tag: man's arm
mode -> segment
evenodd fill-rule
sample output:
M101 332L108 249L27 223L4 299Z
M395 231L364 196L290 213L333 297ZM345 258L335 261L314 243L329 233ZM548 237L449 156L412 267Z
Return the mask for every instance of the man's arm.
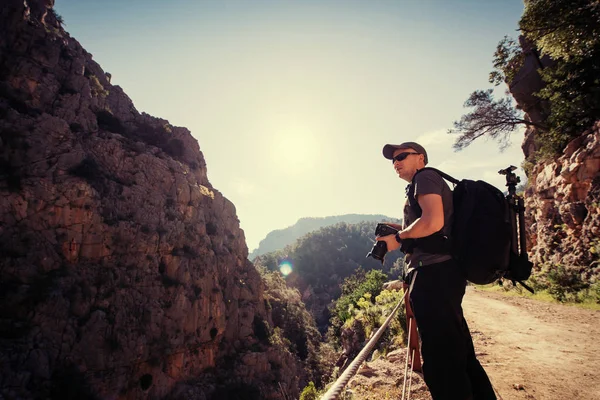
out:
M425 194L417 196L417 200L422 210L422 214L420 218L416 219L411 225L399 232L400 239L419 238L428 236L442 229L444 225L444 214L442 198L440 194Z

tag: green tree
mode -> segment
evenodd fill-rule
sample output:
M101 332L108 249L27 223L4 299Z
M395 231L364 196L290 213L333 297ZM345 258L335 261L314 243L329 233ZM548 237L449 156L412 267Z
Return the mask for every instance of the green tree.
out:
M600 37L600 3L596 0L527 0L525 4L524 12L519 23L521 32L530 40L534 42L540 51L556 60L577 61L597 56Z
M539 97L548 101L550 105L550 114L548 118L549 134L544 137L544 141L551 151L558 152L571 140L579 135L596 121L600 119L600 3L596 0L539 0L526 2L524 13L519 23L521 31L527 39L533 42L543 55L549 55L556 64L539 71L546 85L539 93Z
M464 105L474 109L454 124L454 128L448 132L460 134L453 147L458 150L465 148L477 138L486 135L499 140L501 147L507 144L510 135L518 126L525 125L537 127L540 153L533 158L560 153L568 142L582 133L600 118L600 2L596 0L528 0L519 23L521 34L543 56L548 55L554 63L538 71L545 85L536 95L548 103L547 120L534 124L523 118L521 111L514 108L509 99L494 100L491 90L474 91ZM494 57L494 69L490 74L490 82L497 85L503 82L510 83L522 64L524 52L513 39L506 37L498 44Z
M280 340L290 352L298 357L308 375L308 379L321 384L321 378L328 376L331 372L319 359L321 336L316 327L313 316L307 311L297 289L288 287L280 273L267 270L264 266L256 268L261 275L265 287L264 298L270 309L275 332L282 333L273 340Z
M524 54L520 45L513 39L507 36L505 36L498 44L493 59L493 70L489 76L489 82L497 86L503 83L508 83L512 81L516 74L523 64Z
M365 222L356 224L341 223L325 227L301 237L292 245L279 252L262 255L254 261L255 265L262 265L273 271L278 271L281 261L288 261L292 266L292 273L285 278L288 286L295 287L303 294L306 307L313 314L321 332L326 332L330 317L328 307L330 303L341 295L341 286L343 281L361 267L366 271L377 269L387 273L391 270L396 260L404 255L398 251L390 252L386 257L383 265L372 257L366 258L366 254L373 248L375 222Z
M537 125L523 118L522 112L514 107L512 100L507 96L499 100L495 100L493 96L493 89L486 90L477 90L473 92L463 106L474 109L472 111L462 116L460 120L454 122L454 128L448 131L449 134L460 134L453 146L455 150L461 150L470 145L473 141L482 136L486 135L498 141L503 149L509 144L510 134L516 130L519 126L526 125Z

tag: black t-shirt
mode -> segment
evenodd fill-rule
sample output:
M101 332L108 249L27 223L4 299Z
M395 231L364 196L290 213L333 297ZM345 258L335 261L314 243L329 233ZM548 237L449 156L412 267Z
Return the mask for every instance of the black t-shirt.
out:
M453 208L453 201L452 192L445 180L437 173L431 170L426 170L417 174L414 180L414 196L417 201L418 196L428 194L437 194L442 197L444 216L444 222L443 233L449 237L452 228ZM406 254L405 261L408 272L413 269L422 266L443 262L453 258L448 254L437 254L427 253L416 247L412 254ZM408 198L413 192L409 185L407 189L407 196L404 208L404 229L412 224L417 218L417 210L410 206Z

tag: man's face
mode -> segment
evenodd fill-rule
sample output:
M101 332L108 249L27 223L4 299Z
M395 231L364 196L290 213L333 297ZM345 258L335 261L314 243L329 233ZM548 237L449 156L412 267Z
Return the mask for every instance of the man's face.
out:
M405 148L401 149L396 149L393 154L394 159L393 161L393 165L400 178L408 182L410 182L417 170L424 167L424 156L421 154L414 154L418 152L411 148ZM400 160L396 159L397 157L405 159Z

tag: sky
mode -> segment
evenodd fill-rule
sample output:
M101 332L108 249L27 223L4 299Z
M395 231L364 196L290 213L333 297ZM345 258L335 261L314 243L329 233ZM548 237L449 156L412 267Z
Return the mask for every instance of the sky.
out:
M454 137L446 132L467 111L463 104L473 90L493 88L488 79L496 44L506 35L517 38L517 23L523 11L523 0L267 1L56 0L55 10L64 18L65 28L92 56L133 101L138 111L169 120L172 125L187 127L196 138L206 161L210 183L233 203L251 252L270 231L287 227L303 217L321 217L353 213L386 215L401 219L405 184L395 173L391 162L381 155L384 144L417 141L427 149L430 165L458 178L483 179L505 191L505 179L496 171L514 164L523 180L522 131L511 135L511 146L501 152L496 141L481 138L464 151L453 152ZM499 96L506 88L498 87Z

